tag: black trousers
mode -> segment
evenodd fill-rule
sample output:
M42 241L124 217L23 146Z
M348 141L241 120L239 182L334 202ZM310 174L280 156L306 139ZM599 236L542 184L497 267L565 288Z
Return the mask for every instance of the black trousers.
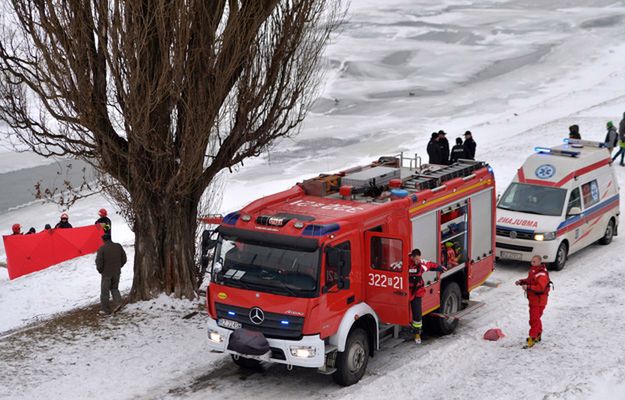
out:
M422 317L422 298L420 297L415 297L411 302L412 320L415 321L421 321Z

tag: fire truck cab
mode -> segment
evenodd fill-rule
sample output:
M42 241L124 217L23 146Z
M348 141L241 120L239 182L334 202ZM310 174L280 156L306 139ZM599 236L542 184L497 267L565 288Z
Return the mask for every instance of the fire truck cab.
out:
M207 291L208 343L212 351L230 353L237 364L250 368L262 361L314 368L333 377L340 385L350 385L359 381L365 372L368 360L387 338L397 337L400 327L409 325L411 320L408 270L410 250L419 247L424 258L447 266L447 272L424 272L426 292L423 302L423 315L429 314L441 335L453 332L463 311L469 304L469 293L484 282L494 269L495 225L495 182L492 169L483 162L462 160L449 166L421 165L417 158L384 157L368 165L307 180L285 191L256 200L241 210L226 215L217 229L219 234L211 269L211 280Z

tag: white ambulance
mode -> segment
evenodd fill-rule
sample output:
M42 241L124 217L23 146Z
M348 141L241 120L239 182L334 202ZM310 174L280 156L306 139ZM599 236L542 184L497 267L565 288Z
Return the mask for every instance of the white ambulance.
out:
M565 144L551 148L536 148L536 153L528 157L509 186L499 200L497 206L496 235L496 257L503 259L529 261L533 255L541 255L545 263L549 263L552 270L560 270L564 267L568 256L597 241L602 244L609 244L617 233L619 218L619 189L609 153L602 143L565 138Z

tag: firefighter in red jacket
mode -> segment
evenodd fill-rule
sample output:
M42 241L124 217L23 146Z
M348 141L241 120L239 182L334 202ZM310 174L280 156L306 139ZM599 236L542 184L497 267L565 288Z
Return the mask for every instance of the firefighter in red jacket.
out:
M414 334L415 343L420 344L421 342L422 318L422 298L425 293L424 282L422 276L423 272L430 271L444 272L445 268L429 261L421 260L421 253L419 249L414 249L410 254L410 258L409 277L412 318L411 326Z
M543 264L540 256L534 256L531 260L530 270L526 279L522 279L515 282L516 285L522 286L526 293L529 304L529 323L530 325L529 336L526 340L526 347L533 347L536 343L541 341L542 331L542 324L541 319L548 300L548 296L550 289L551 282L545 265Z

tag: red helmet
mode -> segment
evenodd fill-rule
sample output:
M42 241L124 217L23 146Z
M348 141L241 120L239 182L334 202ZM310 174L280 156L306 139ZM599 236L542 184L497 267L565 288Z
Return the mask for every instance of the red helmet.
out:
M21 229L21 225L16 223L12 225L12 232L16 234L20 233Z
M64 213L61 214L60 218L63 219L69 219L68 214L64 212Z
M107 215L107 210L103 208L102 208L98 211L98 215L101 217L106 217Z

